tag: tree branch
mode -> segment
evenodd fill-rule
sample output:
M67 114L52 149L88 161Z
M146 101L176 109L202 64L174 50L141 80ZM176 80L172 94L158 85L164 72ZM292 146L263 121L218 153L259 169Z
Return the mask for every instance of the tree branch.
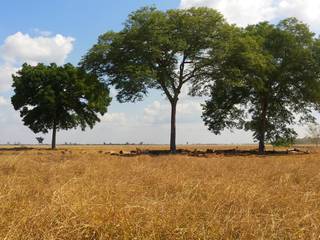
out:
M165 94L170 102L171 102L175 99L174 98L170 93L170 92L166 86L163 80L162 82L162 79L159 79L159 83Z

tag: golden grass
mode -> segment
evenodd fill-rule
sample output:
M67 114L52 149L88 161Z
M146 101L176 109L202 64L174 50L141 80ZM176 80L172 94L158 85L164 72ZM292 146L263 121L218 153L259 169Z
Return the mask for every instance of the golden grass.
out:
M212 156L203 158L187 156L148 156L122 157L106 154L112 147L74 147L63 150L51 151L40 149L20 151L0 150L0 239L132 239L320 239L320 153L305 155L269 156L265 157L251 156Z

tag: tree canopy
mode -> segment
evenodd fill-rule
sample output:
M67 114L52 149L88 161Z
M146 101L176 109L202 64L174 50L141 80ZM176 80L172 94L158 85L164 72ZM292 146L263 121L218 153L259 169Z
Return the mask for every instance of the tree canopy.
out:
M255 140L259 141L259 153L265 153L265 141L276 143L280 141L291 141L296 135L293 125L297 123L314 121L312 110L319 110L320 96L320 58L320 43L306 25L294 18L282 20L276 25L264 22L246 27L237 39L230 44L223 65L224 74L219 78L211 77L210 87L210 98L203 106L203 120L211 131L218 135L223 129L242 129L252 131Z
M148 93L150 89L158 89L162 91L171 104L171 125L170 148L173 153L176 149L175 139L176 135L176 109L182 87L188 83L192 84L197 82L204 77L209 64L206 60L210 52L215 52L218 56L220 47L225 42L229 27L221 14L210 8L197 8L162 11L147 7L132 13L124 24L124 28L118 32L108 32L100 36L97 42L81 60L81 66L88 71L97 74L118 90L117 99L121 102L130 102L141 101Z
M47 66L43 64L39 64L35 66L24 64L21 69L13 77L13 86L14 94L11 99L13 105L15 110L19 110L24 124L30 128L33 132L37 133L41 132L46 133L51 129L53 130L52 139L52 148L56 147L56 130L62 129L66 130L80 126L83 131L88 125L91 129L99 119L98 113L104 115L107 111L107 107L110 103L109 90L106 84L101 82L94 74L86 72L69 64L62 66L58 66L54 63Z

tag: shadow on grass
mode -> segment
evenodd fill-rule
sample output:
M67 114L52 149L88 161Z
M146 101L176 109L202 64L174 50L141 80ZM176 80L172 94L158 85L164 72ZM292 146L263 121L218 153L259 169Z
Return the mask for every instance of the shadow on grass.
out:
M9 148L11 147L6 147L4 148L0 147L0 152L17 151L17 152L22 151L29 151L35 149L31 147L13 147Z
M52 152L57 151L55 152L62 151L67 151L70 149L64 148L59 148L53 149L50 147L27 147L23 146L19 147L1 147L0 145L0 152L13 152L18 151L16 152L23 151L37 150L42 151L48 151Z
M279 151L267 151L266 150L264 154L259 154L258 150L248 150L230 149L218 150L208 149L204 151L198 150L194 150L180 149L175 152L177 153L172 153L168 150L150 150L136 151L132 151L129 153L123 153L121 150L119 153L111 154L126 157L131 157L139 155L159 156L164 155L185 155L199 157L208 157L217 155L230 156L251 156L249 155L256 156L275 156L301 154L309 154L309 152L298 149L294 148L296 149L291 149L283 151L277 150Z

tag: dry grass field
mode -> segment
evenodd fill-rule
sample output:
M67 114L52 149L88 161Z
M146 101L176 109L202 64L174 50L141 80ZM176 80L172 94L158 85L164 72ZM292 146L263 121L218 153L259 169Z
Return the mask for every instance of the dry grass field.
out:
M310 154L294 154L274 156L234 155L214 155L199 157L184 155L163 155L159 156L141 155L131 157L113 156L108 151L131 150L135 147L111 146L79 147L62 147L58 150L52 151L41 148L33 149L0 149L0 239L44 239L48 240L59 239L190 239L320 239L320 154L315 151Z

